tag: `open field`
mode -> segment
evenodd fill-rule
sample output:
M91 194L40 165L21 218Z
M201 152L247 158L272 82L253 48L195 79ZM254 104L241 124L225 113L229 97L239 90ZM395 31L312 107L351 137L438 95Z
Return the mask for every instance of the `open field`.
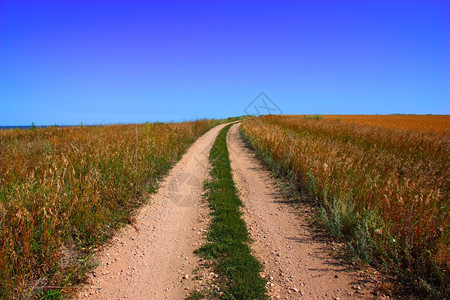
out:
M58 295L60 289L52 287L70 285L82 276L87 255L91 253L93 248L101 244L122 224L132 221L134 209L144 202L148 193L154 192L161 178L195 140L219 121L204 120L184 123L95 126L91 127L57 127L29 130L0 130L0 298L23 297L48 289L46 293Z
M320 208L320 219L334 235L345 240L354 253L364 261L372 263L399 278L406 288L435 297L444 296L448 293L450 252L449 242L450 224L449 182L450 178L450 141L448 135L409 130L400 130L385 127L399 128L401 123L410 124L408 129L413 129L418 126L409 115L404 122L400 119L404 116L370 117L369 123L383 126L370 126L348 122L344 116L336 116L342 120L329 120L318 117L286 116L263 116L246 120L242 126L242 133L267 165L276 173L290 179L292 185L307 194ZM435 128L440 133L445 132L441 117L422 116L427 122L419 121L425 128ZM365 116L349 116L348 118L363 124Z
M339 120L356 124L380 126L393 129L411 130L423 132L435 132L441 134L446 134L450 133L450 116L446 115L325 115L322 117L332 120Z

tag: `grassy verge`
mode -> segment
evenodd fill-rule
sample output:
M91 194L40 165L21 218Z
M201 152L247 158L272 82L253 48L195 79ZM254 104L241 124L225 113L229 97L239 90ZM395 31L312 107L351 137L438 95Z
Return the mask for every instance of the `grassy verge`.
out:
M275 174L288 179L291 185L308 196L319 208L319 218L332 234L345 241L355 255L398 279L395 289L399 292L413 293L424 298L445 298L449 292L448 288L449 236L449 205L448 198L449 142L447 137L436 134L412 132L319 119L311 119L294 116L267 116L244 121L241 133L258 155Z
M220 132L210 152L210 161L212 165L211 175L212 179L205 184L210 207L212 211L212 220L207 237L207 243L197 251L204 257L213 260L213 267L219 276L218 280L219 290L214 290L215 294L207 297L217 297L223 299L266 299L265 290L265 281L260 275L262 268L261 264L252 256L249 245L250 241L245 222L241 217L240 207L242 203L237 194L237 190L233 181L226 140L227 133L231 125L227 125Z
M159 181L195 140L212 127L227 120L204 120L184 123L155 123L149 124L37 128L26 130L0 130L0 299L21 298L59 298L84 278L86 270L92 267L89 257L103 244L124 224L132 222L135 209L145 203L149 193L155 192Z

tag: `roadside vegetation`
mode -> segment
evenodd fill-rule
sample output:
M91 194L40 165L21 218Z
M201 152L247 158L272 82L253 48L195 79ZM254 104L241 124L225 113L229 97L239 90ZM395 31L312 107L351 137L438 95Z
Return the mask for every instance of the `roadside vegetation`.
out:
M122 224L132 222L134 210L148 200L148 194L155 191L161 178L184 153L191 144L209 129L219 123L234 120L234 118L219 121L209 120L179 123L163 123L123 125L62 127L0 130L0 299L36 297L59 298L62 293L69 292L71 286L83 279L91 254L111 236Z
M211 180L206 183L207 197L212 213L212 221L207 236L207 243L197 251L204 257L213 261L212 267L218 275L218 289L212 289L191 295L192 299L198 298L241 299L267 299L265 292L265 279L261 278L262 265L253 257L249 246L250 240L245 221L241 218L242 214L240 210L242 203L237 194L237 190L233 181L226 140L227 133L231 125L227 125L220 132L210 152L210 161L212 165Z
M444 298L449 296L450 222L449 182L450 178L450 139L445 132L448 128L440 128L438 123L436 132L427 133L413 130L403 130L394 124L393 129L381 124L387 122L380 118L380 127L372 120L370 125L355 124L339 118L331 120L326 117L278 116L263 116L246 120L241 126L241 134L255 150L259 156L276 175L287 178L298 191L308 194L310 199L319 207L319 218L332 234L346 242L348 246L363 262L371 263L396 278L401 285L399 292L415 293L421 297ZM433 116L429 116L425 124L433 123ZM396 124L402 124L400 119Z

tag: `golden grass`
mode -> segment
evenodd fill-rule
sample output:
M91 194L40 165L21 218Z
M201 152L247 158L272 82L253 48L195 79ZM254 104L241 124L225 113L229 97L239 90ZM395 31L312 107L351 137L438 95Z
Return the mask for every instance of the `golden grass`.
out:
M431 295L445 294L449 283L448 269L450 258L450 214L449 190L450 172L450 140L448 135L391 129L379 126L359 125L355 123L297 116L264 116L245 121L242 126L243 134L261 157L277 172L288 176L299 188L307 191L321 208L321 219L333 234L348 240L349 244L363 260L382 263L392 272L408 279L412 286ZM394 116L397 124L401 123L401 116ZM407 115L405 124L412 120ZM355 117L362 122L361 116Z
M411 130L423 132L435 132L441 134L446 134L450 133L450 115L324 115L324 119L337 120L341 120L345 122L355 123L356 124L380 126L393 129Z
M147 194L154 191L159 180L195 140L218 122L212 121L195 121L186 123L122 125L52 128L28 130L0 130L0 298L35 296L48 286L66 286L72 284L80 275L87 254L112 234L114 229L129 221L133 210L144 202Z

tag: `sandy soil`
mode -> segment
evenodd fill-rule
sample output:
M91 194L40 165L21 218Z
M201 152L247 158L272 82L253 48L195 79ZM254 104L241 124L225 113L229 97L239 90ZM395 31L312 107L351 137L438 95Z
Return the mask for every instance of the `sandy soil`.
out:
M203 183L208 175L208 157L210 149L218 133L226 125L221 125L212 129L194 143L180 161L176 164L167 177L161 184L157 193L152 195L149 203L139 211L134 225L123 228L108 247L102 250L98 258L100 265L90 277L88 285L84 287L79 294L79 298L106 299L184 299L196 283L191 280L193 271L199 265L199 258L192 253L203 243L204 234L208 225L209 213L206 204L202 204Z
M340 245L331 243L328 239L312 228L308 219L310 212L306 206L302 208L295 204L295 201L284 198L279 191L275 181L256 158L253 152L246 147L239 133L238 123L230 129L227 140L232 167L234 179L240 192L240 196L245 206L243 210L250 234L253 240L252 249L256 257L264 266L264 275L269 281L268 292L272 299L338 299L373 298L371 292L375 278L364 273L353 270L352 264L334 258L329 254Z

